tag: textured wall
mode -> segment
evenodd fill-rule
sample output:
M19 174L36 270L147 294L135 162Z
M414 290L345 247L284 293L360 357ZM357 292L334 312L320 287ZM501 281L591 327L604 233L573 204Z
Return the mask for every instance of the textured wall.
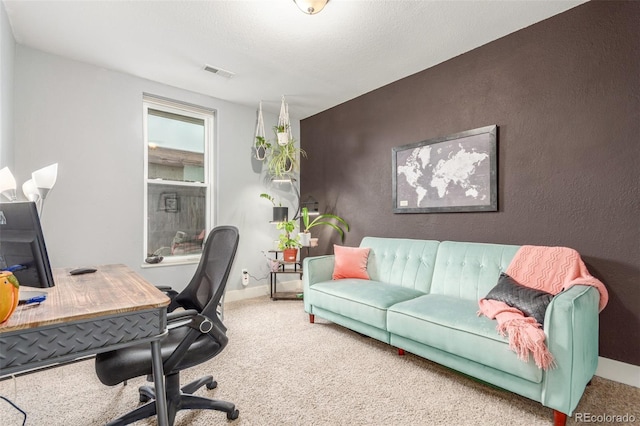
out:
M579 251L593 274L603 280L610 290L610 305L601 313L600 355L640 366L640 345L628 343L640 341L640 231L639 210L640 118L640 2L590 2L387 86L301 121L301 140L309 159L302 162L301 183L303 200L309 193L320 201L321 210L333 210L353 226L344 243L357 246L364 235L523 244L571 246ZM392 214L391 148L397 146L493 124L499 125L498 170L499 211L486 213ZM321 245L313 254L330 251L336 235L325 228Z

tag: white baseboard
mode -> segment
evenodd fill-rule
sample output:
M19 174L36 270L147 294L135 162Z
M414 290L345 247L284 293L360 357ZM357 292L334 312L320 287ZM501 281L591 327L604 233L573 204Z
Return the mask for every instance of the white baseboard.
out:
M226 292L224 302L229 302L265 296L270 294L270 290L269 285L248 287L238 290L231 290ZM277 288L279 292L302 292L302 280L292 280L290 281L282 281L277 283Z
M610 359L599 357L597 370L595 374L600 377L636 387L640 388L640 366L637 366Z
M606 358L599 357L597 370L595 374L600 377L636 387L640 388L640 366L637 366ZM225 296L225 302L228 302L253 298L269 295L269 285L263 285L265 286L249 287L239 290L228 291ZM302 291L301 283L300 279L278 283L278 291Z

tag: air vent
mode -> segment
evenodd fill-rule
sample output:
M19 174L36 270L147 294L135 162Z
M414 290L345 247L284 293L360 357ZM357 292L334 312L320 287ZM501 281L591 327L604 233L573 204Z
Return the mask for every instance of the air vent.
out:
M205 65L204 70L212 73L225 78L230 78L236 75L232 72L219 68L208 65Z

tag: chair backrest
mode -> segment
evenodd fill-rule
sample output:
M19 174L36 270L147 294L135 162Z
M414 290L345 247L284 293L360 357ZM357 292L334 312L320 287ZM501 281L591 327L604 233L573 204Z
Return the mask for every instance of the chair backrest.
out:
M224 294L227 281L236 252L239 240L238 228L231 226L219 226L212 230L205 241L201 259L194 275L186 288L175 297L173 304L188 309L193 309L210 318L215 318L218 305Z

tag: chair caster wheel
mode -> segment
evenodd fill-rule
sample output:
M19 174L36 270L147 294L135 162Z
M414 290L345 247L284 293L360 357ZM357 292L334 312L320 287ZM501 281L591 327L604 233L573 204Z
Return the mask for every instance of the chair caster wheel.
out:
M146 403L150 401L150 398L148 396L141 394L139 396L139 402L142 403Z
M238 418L239 414L239 410L236 409L229 413L227 413L227 419L230 420L235 420Z
M206 385L207 389L211 390L216 388L218 384L217 385L217 381L212 381L214 382L208 383Z

